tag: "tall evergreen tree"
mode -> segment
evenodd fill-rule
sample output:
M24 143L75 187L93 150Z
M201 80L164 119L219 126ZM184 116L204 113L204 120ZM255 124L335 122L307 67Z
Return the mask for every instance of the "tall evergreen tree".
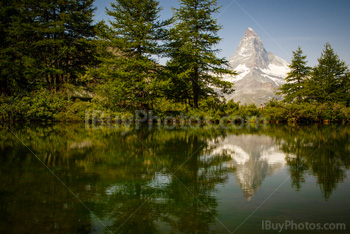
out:
M309 90L310 96L317 101L321 103L330 102L334 102L345 103L349 104L349 90L350 92L349 72L348 68L344 61L340 60L338 56L334 51L330 44L326 42L326 44L320 58L318 60L318 65L314 67L312 74L311 79Z
M18 3L10 0L4 0L0 2L0 57L0 94L5 94L7 95L12 93L14 89L13 87L17 86L17 81L20 76L21 78L21 70L18 65L17 60L17 56L13 52L13 45L17 38L11 38L10 33L11 27L15 21L14 19L19 16Z
M306 81L310 74L311 68L307 66L306 55L304 55L302 50L299 46L296 51L293 51L293 57L290 65L289 66L291 70L285 79L286 83L280 87L278 94L284 94L284 101L289 103L294 102L300 103L305 96L306 95L305 90Z
M101 64L98 70L98 76L102 78L105 82L105 86L104 90L107 92L108 98L120 107L135 109L150 109L151 101L154 97L157 84L155 80L160 69L160 65L156 64L155 57L162 53L160 43L164 38L166 34L166 26L170 24L169 20L162 21L158 19L161 8L158 1L154 0L137 0L133 1L127 0L117 0L111 4L111 9L106 9L107 14L114 18L109 22L110 26L104 25L99 35L102 43L99 59L101 60Z
M57 89L61 83L74 82L77 77L86 70L86 68L93 60L94 48L88 40L94 36L93 15L94 9L93 5L93 0L78 0L50 1L18 0L15 5L18 12L12 19L12 23L8 31L8 39L10 47L7 49L6 54L12 54L12 66L16 65L17 84L21 89L27 87L31 84ZM7 75L12 76L8 71Z
M219 8L216 0L181 0L180 8L174 9L174 16L175 24L170 34L170 41L168 45L169 51L169 55L171 59L167 64L169 69L175 75L172 80L173 86L172 90L178 97L186 99L191 99L190 104L198 108L200 98L210 95L217 95L212 87L221 88L224 93L229 93L233 92L233 85L229 82L222 81L220 75L227 73L232 74L235 73L226 69L227 61L216 56L219 50L214 47L220 42L221 38L217 35L218 31L222 28L212 16L212 14L218 12Z

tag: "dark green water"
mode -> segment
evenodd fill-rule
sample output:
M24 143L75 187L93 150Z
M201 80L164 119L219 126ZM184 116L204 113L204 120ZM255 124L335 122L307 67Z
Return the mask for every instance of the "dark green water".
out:
M0 233L278 233L278 230L262 230L262 222L282 223L289 220L298 223L345 223L347 230L329 231L285 230L281 233L348 233L350 229L350 140L350 126L271 126L257 128L253 126L238 129L232 128L224 130L217 128L157 129L85 129L85 126L55 125L51 126L18 126L11 128L15 136L5 127L0 128Z

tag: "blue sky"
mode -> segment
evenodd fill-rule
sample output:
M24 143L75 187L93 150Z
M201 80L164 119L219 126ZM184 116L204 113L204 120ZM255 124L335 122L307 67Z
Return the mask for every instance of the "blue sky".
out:
M218 0L218 4L222 6L220 14L215 16L223 27L219 34L223 39L217 47L221 50L219 56L228 58L233 55L247 27L252 27L262 40L266 50L273 53L289 62L292 56L292 52L300 45L306 55L310 66L316 65L325 43L330 42L335 51L343 61L350 65L350 0ZM178 7L179 0L161 0L160 3L163 8L161 15L162 18L170 18L172 14L171 7ZM95 4L97 8L95 20L108 19L103 8L109 7L112 0L96 0Z

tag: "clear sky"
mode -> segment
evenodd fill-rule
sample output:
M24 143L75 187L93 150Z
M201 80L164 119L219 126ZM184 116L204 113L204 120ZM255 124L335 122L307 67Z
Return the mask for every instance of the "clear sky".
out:
M317 59L321 54L323 47L326 42L330 42L335 51L343 61L350 65L350 0L218 0L219 5L221 5L220 13L215 16L223 27L219 34L223 39L218 46L221 51L219 56L228 58L233 55L247 27L252 27L260 37L267 51L273 53L289 62L292 56L292 52L300 45L306 55L310 66L317 64ZM161 15L162 18L170 18L172 14L171 7L178 7L179 0L160 0L160 4L163 8ZM112 0L96 0L95 4L97 8L95 20L108 19L103 8L109 7Z

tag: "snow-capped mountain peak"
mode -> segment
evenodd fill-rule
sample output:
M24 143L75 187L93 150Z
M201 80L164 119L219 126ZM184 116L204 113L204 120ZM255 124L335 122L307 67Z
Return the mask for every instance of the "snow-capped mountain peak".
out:
M249 28L245 31L244 37L241 40L237 49L234 54L229 60L229 68L240 74L234 77L228 76L224 79L235 83L235 91L232 95L226 96L226 99L234 99L234 101L240 101L247 104L254 103L258 105L266 102L274 96L274 92L277 87L284 83L284 79L290 70L287 62L273 54L266 51L260 38L253 29Z
M258 35L257 35L253 29L248 27L246 31L245 32L244 39L250 38L251 37L258 38L260 39Z

